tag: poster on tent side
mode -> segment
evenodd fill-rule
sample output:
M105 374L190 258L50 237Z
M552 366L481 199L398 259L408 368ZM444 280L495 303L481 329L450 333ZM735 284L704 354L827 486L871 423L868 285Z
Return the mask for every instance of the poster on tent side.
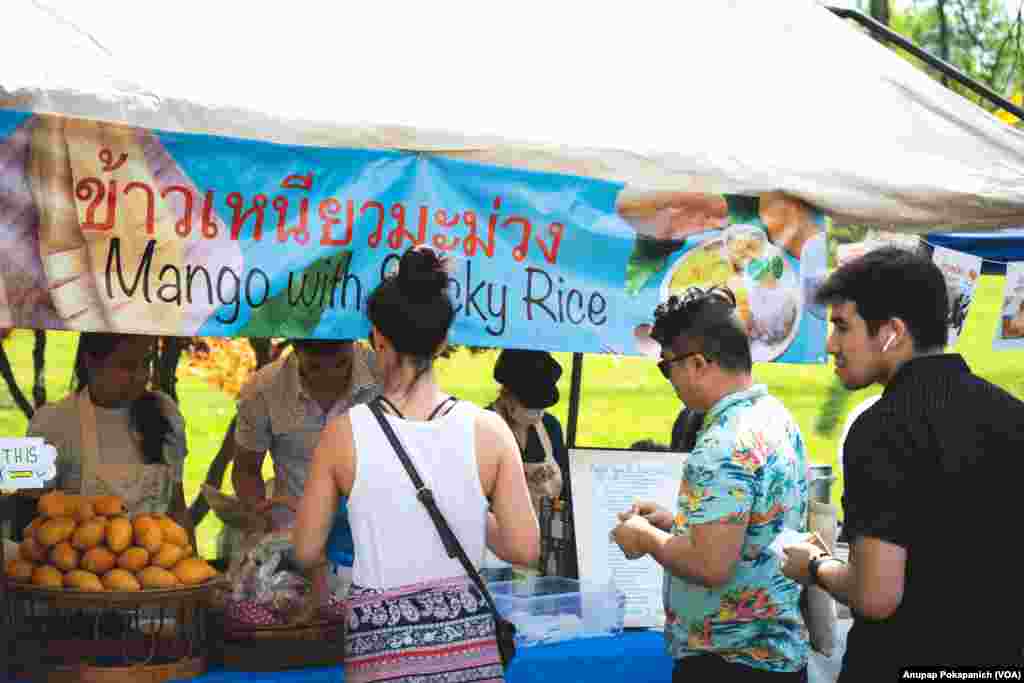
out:
M1024 262L1013 262L1007 264L1004 295L998 326L993 344L994 350L1024 350Z
M178 335L334 338L362 338L369 330L364 308L370 291L396 269L399 255L411 246L425 244L451 257L450 291L457 313L449 341L467 345L635 355L658 353L648 334L656 305L692 285L728 284L738 294L738 313L750 331L755 361L824 362L825 320L806 306L812 285L825 274L825 218L801 202L777 193L755 197L643 191L596 179L497 167L432 155L394 151L287 146L254 140L158 131L66 117L0 111L0 326Z
M963 328L970 305L973 299L982 268L982 258L939 246L935 246L933 254L933 260L943 273L947 287L949 307L947 320L949 329L947 347L955 347Z

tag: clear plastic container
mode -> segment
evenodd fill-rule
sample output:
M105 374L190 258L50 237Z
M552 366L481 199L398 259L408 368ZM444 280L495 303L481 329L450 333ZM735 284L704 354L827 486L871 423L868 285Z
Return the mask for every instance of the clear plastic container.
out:
M528 647L574 639L613 636L622 633L625 613L625 595L611 584L601 586L562 577L532 577L525 580L488 583L499 613L517 626L517 647Z

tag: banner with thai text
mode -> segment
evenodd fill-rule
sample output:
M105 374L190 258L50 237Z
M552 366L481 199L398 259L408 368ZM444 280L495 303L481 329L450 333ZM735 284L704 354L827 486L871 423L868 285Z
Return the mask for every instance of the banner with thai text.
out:
M210 336L360 338L369 331L364 307L369 294L396 266L398 256L412 245L427 244L453 258L449 289L458 312L449 341L456 344L634 355L658 352L648 335L657 303L694 285L726 284L737 293L739 314L751 333L755 361L824 362L825 321L821 309L811 306L810 293L826 271L825 217L798 201L779 193L754 197L644 191L583 177L518 170L401 151L284 146L261 141L139 129L88 120L0 111L0 326Z

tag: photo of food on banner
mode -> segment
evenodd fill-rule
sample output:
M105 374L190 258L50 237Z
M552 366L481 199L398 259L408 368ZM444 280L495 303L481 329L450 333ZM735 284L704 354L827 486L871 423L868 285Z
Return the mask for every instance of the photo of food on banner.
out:
M760 362L776 360L785 355L800 335L803 317L811 317L824 326L825 311L813 301L813 291L826 275L827 250L825 217L801 201L778 192L752 196L687 193L645 193L626 190L619 195L616 212L636 231L636 240L626 271L626 292L634 297L651 288L658 288L659 302L683 293L688 287L726 286L736 294L737 312L750 334L754 360ZM657 355L659 348L650 337L651 325L642 323L635 328L636 350L646 355Z
M940 246L931 247L933 260L942 272L946 282L948 298L948 324L949 330L948 347L955 347L964 327L969 307L973 299L982 268L982 257L960 252Z
M192 337L222 304L237 304L238 283L231 282L232 275L243 271L243 255L239 240L213 240L211 236L228 234L228 227L211 207L212 193L202 193L157 134L110 123L36 114L22 120L7 137L0 139L0 168L3 172L5 215L0 227L0 327L130 332L139 330ZM131 296L138 284L146 292L152 283L135 278L137 270L177 277L194 270L223 274L224 287L209 287L201 296ZM107 188L125 188L119 195L109 194Z
M1006 346L1014 348L1024 348L1024 262L1007 263L1005 290L1000 320L1000 327L997 331L996 348L1000 348L1000 341Z

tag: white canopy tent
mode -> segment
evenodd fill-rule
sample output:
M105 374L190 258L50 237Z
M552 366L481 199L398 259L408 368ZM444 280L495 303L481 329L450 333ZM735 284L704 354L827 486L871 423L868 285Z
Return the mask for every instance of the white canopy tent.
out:
M0 107L129 123L140 127L254 138L291 144L424 150L495 164L579 174L624 182L635 188L750 193L780 190L806 200L838 219L915 232L1008 226L1024 224L1024 135L952 92L812 0L724 0L712 3L636 4L523 2L502 10L486 3L254 3L181 0L170 5L112 0L101 5L64 0L12 0L4 4L4 39L0 44Z

